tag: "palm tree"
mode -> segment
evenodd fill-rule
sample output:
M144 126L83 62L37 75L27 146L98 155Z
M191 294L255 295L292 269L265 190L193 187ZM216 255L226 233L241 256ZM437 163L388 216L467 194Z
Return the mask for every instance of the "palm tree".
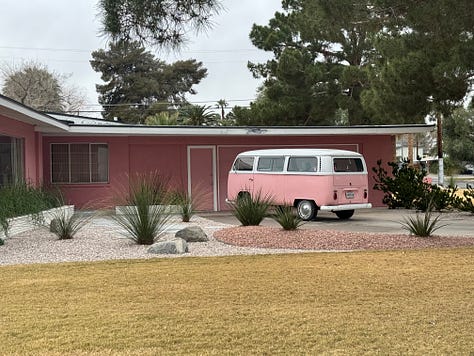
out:
M151 116L148 116L145 120L145 124L148 125L163 125L172 126L177 125L179 124L178 119L178 113L176 112L163 111Z
M221 109L221 119L223 122L225 117L225 113L224 109L228 106L228 101L227 103L225 99L221 99L217 101L217 103L216 107Z
M184 123L189 125L198 126L210 126L215 125L217 121L216 114L209 111L211 110L211 106L190 105L183 108L180 112L180 116L184 118Z

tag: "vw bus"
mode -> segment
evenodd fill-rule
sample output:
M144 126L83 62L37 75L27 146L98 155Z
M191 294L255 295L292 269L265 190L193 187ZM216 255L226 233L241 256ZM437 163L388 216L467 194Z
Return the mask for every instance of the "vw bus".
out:
M352 151L329 149L267 149L243 152L236 157L228 175L227 200L231 202L245 195L263 194L270 197L275 205L291 205L295 207L299 217L304 220L311 220L315 218L319 210L333 212L341 219L349 219L354 214L354 210L373 207L368 201L368 176L366 164L362 155Z

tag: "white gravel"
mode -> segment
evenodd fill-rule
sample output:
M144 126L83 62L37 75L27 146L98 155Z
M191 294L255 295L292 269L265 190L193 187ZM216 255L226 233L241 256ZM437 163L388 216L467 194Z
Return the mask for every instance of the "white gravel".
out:
M80 230L72 240L60 240L45 228L39 228L32 231L16 235L5 240L5 245L0 246L0 265L12 265L21 264L89 261L124 259L166 258L181 257L214 256L236 255L243 254L262 254L279 253L302 252L301 250L289 249L275 249L232 246L215 240L212 235L217 230L232 226L226 224L218 223L195 215L189 223L183 223L176 219L171 221L165 238L173 237L176 231L187 226L201 226L209 237L209 242L200 242L188 243L189 253L178 255L159 255L147 253L149 246L138 245L123 235L123 230L115 224L110 217L95 218Z

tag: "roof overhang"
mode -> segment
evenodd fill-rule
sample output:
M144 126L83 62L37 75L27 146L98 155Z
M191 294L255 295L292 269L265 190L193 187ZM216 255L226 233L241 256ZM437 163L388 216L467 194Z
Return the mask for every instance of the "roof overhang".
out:
M48 115L39 112L17 102L4 96L0 95L0 115L22 122L35 126L35 131L42 132L50 132L63 133L69 131L69 126L56 120Z
M57 117L39 112L0 94L0 115L35 126L35 130L49 136L324 136L347 135L397 135L429 132L435 130L435 124L381 125L337 126L242 126L237 127L233 126L212 127L200 126L163 126L129 125L120 124L101 120L84 119ZM83 124L87 121L95 124Z
M285 127L281 126L273 127L225 127L163 126L125 125L121 126L102 126L80 125L71 125L66 135L105 136L323 136L346 135L396 135L432 132L435 128L435 124L411 124L409 125L395 125L339 126L321 126L299 127L291 126ZM54 135L54 132L49 132L50 135Z

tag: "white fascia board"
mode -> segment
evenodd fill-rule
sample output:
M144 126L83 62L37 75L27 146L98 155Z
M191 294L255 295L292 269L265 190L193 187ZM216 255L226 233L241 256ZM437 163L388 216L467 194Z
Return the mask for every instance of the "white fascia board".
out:
M119 136L228 136L310 136L343 135L396 135L414 133L424 133L433 131L436 125L394 125L366 126L314 127L206 127L166 126L162 127L152 126L85 126L73 125L69 127L68 135L96 135Z

